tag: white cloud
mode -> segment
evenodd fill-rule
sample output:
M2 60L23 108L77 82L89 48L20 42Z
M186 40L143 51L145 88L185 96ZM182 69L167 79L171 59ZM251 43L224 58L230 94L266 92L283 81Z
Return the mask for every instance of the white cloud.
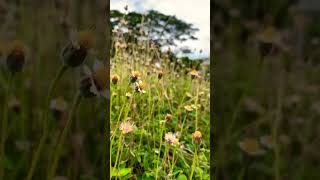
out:
M170 15L174 15L178 18L190 23L194 24L194 27L199 28L199 30L195 35L199 40L190 40L178 45L182 47L187 46L191 49L203 49L203 54L208 56L210 53L210 0L196 0L198 1L192 0L111 0L111 9L116 9L124 12L124 6L127 5L129 6L129 10L138 11L143 11L153 9L165 14Z

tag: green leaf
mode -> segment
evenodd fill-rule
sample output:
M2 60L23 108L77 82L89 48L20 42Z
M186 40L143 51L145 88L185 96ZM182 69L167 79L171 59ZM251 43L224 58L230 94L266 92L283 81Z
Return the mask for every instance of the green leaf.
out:
M118 172L118 176L121 177L125 176L129 174L131 174L132 170L131 168L124 168L120 169L120 171Z
M180 174L177 178L177 180L187 180L187 178L183 173L181 176Z
M132 170L131 168L122 168L119 170L114 169L116 168L112 168L111 171L111 177L123 177L128 175L131 174Z

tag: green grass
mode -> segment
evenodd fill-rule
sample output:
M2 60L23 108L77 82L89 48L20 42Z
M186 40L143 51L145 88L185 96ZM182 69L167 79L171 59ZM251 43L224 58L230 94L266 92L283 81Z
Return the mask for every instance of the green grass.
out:
M174 69L174 64L170 64L169 59L164 55L160 55L157 50L151 48L151 42L145 40L139 47L137 43L125 42L123 36L113 35L113 42L124 42L129 45L126 49L120 46L114 47L114 55L111 61L111 76L118 75L120 78L117 83L111 85L111 122L110 126L111 132L111 162L110 166L113 179L127 179L131 178L138 179L209 179L210 143L210 108L209 101L210 97L209 82L204 76L199 79L192 79L190 74L184 72L192 69L182 68ZM145 93L136 91L135 84L130 81L131 71L139 71L142 75L138 78L146 84ZM133 132L125 134L120 130L121 123L129 121L128 117L134 125ZM165 139L165 134L170 132L178 134L179 140L179 144L169 144ZM193 140L192 135L196 130L202 132L202 140L198 143ZM189 105L193 107L191 112L186 111L185 106ZM165 120L167 114L172 114L172 120ZM164 75L159 79L158 76L160 72ZM128 99L126 92L132 94ZM156 67L156 63L160 63L160 67Z
M70 68L54 83L54 88L49 88L63 63L61 56L62 49L69 43L72 38L68 32L78 31L91 28L97 21L98 27L92 31L98 38L96 45L86 58L84 64L90 66L96 59L105 60L106 53L101 50L107 41L105 34L107 30L105 20L105 11L102 12L102 4L74 1L70 2L70 6L75 8L69 9L64 2L55 5L51 2L9 1L0 6L5 10L0 17L15 17L11 19L4 19L5 25L1 27L1 36L0 41L1 45L0 82L0 124L1 128L0 169L0 180L23 179L43 179L61 176L70 179L103 179L107 172L104 160L106 148L105 143L105 126L107 119L106 98L82 98L81 103L72 111L72 103L79 89L80 80L84 77L82 67ZM6 63L10 43L16 39L24 43L26 47L26 62L21 72L15 74L11 78ZM61 96L68 105L59 116L50 106L51 101ZM68 20L69 26L61 23L62 19ZM68 128L64 128L68 118L70 123ZM61 137L63 132L65 139Z

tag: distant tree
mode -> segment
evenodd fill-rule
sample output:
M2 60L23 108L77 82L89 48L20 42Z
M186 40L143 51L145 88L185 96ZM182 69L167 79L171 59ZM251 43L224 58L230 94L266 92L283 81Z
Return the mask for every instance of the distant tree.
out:
M147 35L149 39L153 41L153 42L161 47L170 45L171 46L176 46L176 42L183 42L189 39L195 40L197 39L194 35L199 29L193 27L193 25L177 18L174 16L166 15L154 10L151 10L143 14L136 12L129 12L128 14L124 14L117 10L111 10L110 14L111 18L111 23L113 28L119 25L124 18L127 22L127 27L131 32L136 40Z

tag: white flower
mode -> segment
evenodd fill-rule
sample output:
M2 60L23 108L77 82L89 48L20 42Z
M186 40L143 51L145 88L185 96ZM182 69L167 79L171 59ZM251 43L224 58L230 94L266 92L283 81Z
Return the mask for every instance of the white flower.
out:
M107 85L108 73L107 69L101 61L97 60L96 59L93 66L93 70L92 72L88 66L84 66L83 69L84 73L89 77L90 77L91 83L90 92L94 94L99 97L100 96L107 98L111 97L110 96L110 93L106 86Z

